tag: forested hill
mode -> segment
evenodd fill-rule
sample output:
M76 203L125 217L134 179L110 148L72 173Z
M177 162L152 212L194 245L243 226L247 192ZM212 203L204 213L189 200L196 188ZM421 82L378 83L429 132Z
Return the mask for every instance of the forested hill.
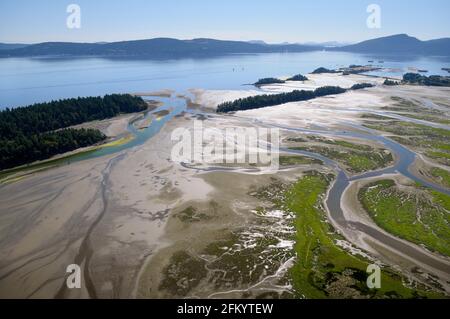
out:
M363 53L397 54L414 55L437 55L448 56L450 53L450 38L445 38L426 41L422 41L414 37L403 34L390 36L364 41L356 44L330 49L334 51L341 51Z
M115 42L109 43L81 43L59 42L48 42L31 45L21 48L0 51L0 57L20 57L43 56L91 56L114 57L136 57L159 58L204 57L231 54L256 53L297 52L313 51L322 47L296 44L286 44L272 45L239 41L227 41L211 39L204 39L182 40L167 38L156 38L141 40Z
M92 129L87 130L81 129L67 129L67 127L85 122L110 118L122 113L130 113L143 111L148 107L143 99L126 94L122 95L113 94L102 97L91 97L62 100L36 104L30 106L0 111L0 170L33 162L39 160L43 160L55 155L63 153L98 143L107 138L100 131Z
M31 45L16 45L0 44L0 57L15 57L62 56L66 57L89 56L132 58L136 57L162 59L192 57L208 57L232 54L275 53L315 51L319 50L356 52L363 53L387 53L423 55L439 55L448 56L450 51L450 38L446 38L424 41L402 34L364 41L350 46L328 47L322 45L284 44L269 44L257 42L231 41L201 38L189 40L182 40L170 38L160 38L104 43L45 42Z
M47 132L95 120L100 120L113 117L121 113L130 113L143 111L148 107L142 98L124 94L123 95L115 94L101 97L96 97L74 98L36 104L30 106L4 110L0 112L0 138L14 138L17 134L22 134L26 135Z

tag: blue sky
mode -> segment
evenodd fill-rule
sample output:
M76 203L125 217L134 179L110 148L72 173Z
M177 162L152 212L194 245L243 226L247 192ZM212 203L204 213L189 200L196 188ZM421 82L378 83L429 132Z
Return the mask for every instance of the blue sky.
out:
M400 33L407 33L423 40L450 36L450 1L444 0L266 0L88 0L0 0L0 42L14 42L33 43L47 41L63 41L86 42L126 40L159 37L172 37L186 39L201 37L240 40L263 40L271 43L286 42L329 41L333 40L354 42L376 37ZM81 6L81 29L67 29L66 24L67 15L66 8L71 2ZM381 29L369 29L365 23L369 14L365 10L372 2L381 6Z

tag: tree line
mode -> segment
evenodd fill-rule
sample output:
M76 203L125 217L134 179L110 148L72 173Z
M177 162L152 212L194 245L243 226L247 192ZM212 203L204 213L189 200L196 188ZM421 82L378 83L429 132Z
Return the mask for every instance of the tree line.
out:
M256 86L260 86L274 84L281 84L285 83L285 81L280 79L269 77L271 78L264 78L260 79L256 82L253 84Z
M253 84L258 87L265 85L276 84L283 84L287 82L285 81L306 81L309 79L301 74L298 74L291 77L286 80L283 80L276 78L271 77L259 79L258 81Z
M360 83L353 85L351 88L351 90L358 90L368 88L374 87L374 85L370 83Z
M96 129L66 129L67 127L90 121L107 119L116 116L121 113L131 113L143 111L148 107L142 98L124 94L113 94L99 97L74 98L35 104L28 106L0 111L0 170L29 163L38 160L46 159L52 156L95 144L106 139L106 136Z
M4 110L0 112L0 138L13 138L20 133L27 135L41 133L55 130L95 120L101 120L113 117L121 113L130 113L144 111L147 107L145 101L139 97L132 96L128 94L114 94L101 97L94 97L74 98L35 104L30 106Z
M339 71L329 69L322 67L320 67L316 69L310 74L315 74L332 73L339 73Z
M416 84L428 86L443 86L447 87L450 86L450 77L446 76L432 75L428 77L424 75L422 75L415 73L406 73L403 77L403 83L412 84Z
M295 75L287 79L287 81L308 81L308 78L307 77L302 75L303 74L298 74L296 75Z
M26 136L22 134L13 139L4 139L0 140L0 169L5 169L30 163L35 161L47 159L55 155L75 150L76 149L93 145L106 139L106 136L96 129L63 129L59 131L36 134Z
M278 105L293 102L303 101L312 99L323 96L345 93L347 90L336 86L326 86L318 88L314 91L298 90L286 93L274 94L268 94L248 97L229 102L221 103L217 108L217 112L222 113L232 112L242 110L256 109L266 107Z

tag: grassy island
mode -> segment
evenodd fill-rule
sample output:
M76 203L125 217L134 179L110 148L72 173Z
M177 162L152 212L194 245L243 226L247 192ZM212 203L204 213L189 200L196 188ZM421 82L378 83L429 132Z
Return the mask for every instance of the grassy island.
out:
M418 188L410 191L402 190L397 187L394 181L390 180L383 180L368 185L359 191L359 198L364 208L379 226L392 234L419 245L423 245L429 249L450 257L450 229L447 227L450 220L448 213L450 206L450 196L427 189Z

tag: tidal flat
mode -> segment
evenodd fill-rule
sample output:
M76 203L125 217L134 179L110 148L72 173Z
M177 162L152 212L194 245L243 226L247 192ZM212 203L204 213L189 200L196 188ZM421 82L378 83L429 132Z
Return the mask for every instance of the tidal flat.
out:
M255 94L280 92L329 84L351 85L367 81L367 77L334 75L313 76L311 82L264 87L256 93L251 90L220 91L196 90L191 102L202 107L189 110L177 107L183 96L164 100L166 112L157 113L161 121L153 120L137 134L156 132L145 140L138 136L110 154L33 171L0 185L0 297L121 298L438 298L448 296L450 268L446 248L448 225L444 212L448 207L445 198L418 187L414 193L426 194L427 202L404 195L405 188L392 190L384 200L380 194L367 191L366 210L356 195L376 179L402 179L404 172L441 190L448 191L449 162L446 157L449 131L441 119L448 115L449 96L447 88L424 88L405 85L386 87L382 85L383 79L371 78L376 87L334 96L229 114L216 114L213 107L221 102ZM171 160L172 132L178 128L193 129L193 121L199 117L206 128L223 129L230 127L277 127L281 134L280 169L266 171L246 165L189 165ZM428 213L422 216L424 225L414 238L398 227L392 227L390 210L423 205L423 212L430 212L429 200L443 200L436 218ZM85 274L80 292L64 289L66 266L75 262L81 264ZM371 291L365 284L367 264L381 265L383 288ZM418 235L425 234L425 228L440 233L431 240ZM430 109L427 117L418 118L424 107ZM377 214L379 207L388 209L386 214Z

